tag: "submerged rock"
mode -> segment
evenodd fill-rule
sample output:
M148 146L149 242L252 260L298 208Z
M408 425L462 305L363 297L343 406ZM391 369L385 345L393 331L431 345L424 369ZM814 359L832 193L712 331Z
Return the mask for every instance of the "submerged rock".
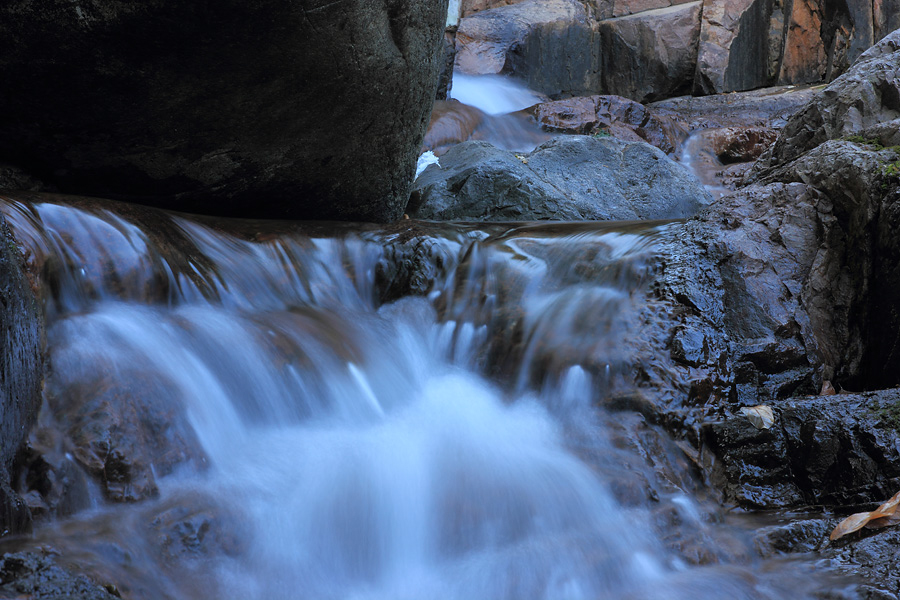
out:
M468 142L451 148L441 159L441 166L428 167L416 182L409 208L410 216L423 219L501 221L555 220L619 220L684 218L693 214L712 199L691 174L656 148L642 142L627 142L607 137L564 136L544 144L529 154L514 154L481 142Z
M162 0L137 4L120 0L57 1L44 3L16 0L0 6L0 77L5 82L0 97L0 160L12 161L63 191L135 201L184 211L250 217L342 219L388 221L402 216L417 155L435 93L447 0L428 2L398 0L387 3L267 0L250 4L234 0L210 4Z

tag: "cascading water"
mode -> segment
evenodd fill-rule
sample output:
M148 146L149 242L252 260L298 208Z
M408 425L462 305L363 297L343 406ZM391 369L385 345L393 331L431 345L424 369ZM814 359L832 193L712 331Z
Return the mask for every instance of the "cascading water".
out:
M627 386L628 343L652 263L654 238L665 226L602 224L359 227L212 222L94 204L66 206L41 198L31 204L8 202L2 208L40 278L48 320L50 375L42 425L68 432L58 449L87 470L99 449L73 435L72 405L88 391L135 383L120 401L131 407L166 406L165 417L153 426L160 440L148 477L159 490L159 500L124 507L108 504L95 489L92 502L74 516L40 526L33 539L8 541L5 548L50 544L80 568L115 583L124 598L320 598L439 599L759 598L810 597L813 587L801 568L770 561L761 565L718 535L714 515L688 497L690 475L660 477L623 441L635 416L607 414L595 405L608 395ZM105 495L135 493L134 471L121 487L107 483ZM665 438L643 423L643 432L665 446ZM106 466L116 449L104 446Z

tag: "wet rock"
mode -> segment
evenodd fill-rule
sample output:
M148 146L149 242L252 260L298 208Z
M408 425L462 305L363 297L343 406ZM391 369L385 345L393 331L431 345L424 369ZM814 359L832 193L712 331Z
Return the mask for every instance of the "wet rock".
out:
M170 473L175 466L192 461L198 468L203 466L205 459L186 417L176 390L162 381L135 371L114 380L102 376L67 385L63 381L51 380L50 407L55 418L64 425L66 437L74 457L100 483L107 499L119 502L133 502L157 495L156 477Z
M764 527L758 530L754 537L754 543L759 554L764 557L782 554L810 552L817 550L823 545L834 525L834 519L811 518L813 519L790 520L783 524Z
M84 576L60 567L50 556L30 552L5 554L0 559L0 595L12 598L29 598L35 600L68 600L76 598L80 600L113 600L120 597L112 585L101 586Z
M859 395L842 394L771 402L777 423L770 429L757 429L743 415L735 415L721 422L709 423L702 428L705 451L714 454L709 463L710 475L724 490L728 500L747 507L774 508L796 505L823 505L849 508L891 497L900 487L900 449L895 442L897 437L896 423L890 416L900 413L900 391L887 390Z
M672 154L686 135L686 131L680 124L669 118L658 116L650 109L639 103L617 96L587 96L538 104L529 110L543 127L549 131L589 135L604 132L620 139L631 141L643 141L655 146L668 154Z
M827 70L827 58L822 34L824 14L824 3L819 0L801 0L791 3L791 11L785 18L789 24L785 40L784 51L779 79L779 83L810 83L824 80Z
M837 570L855 576L860 582L861 596L867 600L893 600L900 597L900 554L896 551L900 544L900 530L893 528L872 532L866 531L851 538L844 538L837 543L822 550L821 554L827 559L827 564Z
M602 89L606 92L643 102L689 93L693 81L697 60L697 51L700 33L700 12L703 4L698 1L607 20L601 22L603 73Z
M773 82L769 72L770 30L774 3L770 0L705 0L703 4L695 87L694 92L700 94L715 94L763 87ZM781 38L781 30L774 33Z
M40 4L17 0L0 6L0 76L8 93L0 94L0 159L11 161L66 192L132 200L184 211L249 217L318 218L388 221L401 217L435 91L440 59L439 43L448 3L398 0L386 4L359 0L348 3L272 0L252 4L231 0L213 5L167 1L136 4L119 0L89 0L76 5L63 0ZM379 152L371 152L372 140L378 140Z
M164 560L176 565L183 561L221 556L235 556L246 550L248 533L245 529L239 526L240 522L238 515L207 497L200 494L181 494L168 499L162 506L155 507L149 512L150 524L150 539L157 548Z
M23 258L5 220L0 216L0 536L10 533L22 532L30 526L30 518L23 502L11 491L9 471L14 457L36 418L41 399L41 388L43 384L43 361L42 348L43 326L41 310L30 282L25 272Z
M900 31L896 31L865 52L850 70L814 96L809 103L787 123L769 154L763 158L754 170L762 172L795 159L804 153L827 141L851 136L859 140L873 140L884 146L900 145L900 50Z
M699 97L688 96L669 99L649 104L648 108L658 115L668 117L683 123L692 131L702 129L728 127L760 127L778 129L783 128L791 117L805 106L816 92L815 88L784 86L730 94Z
M548 142L527 155L516 155L483 143L469 142L454 147L442 158L441 167L431 166L417 179L410 205L410 217L447 220L623 220L685 217L695 212L710 199L694 177L655 148L643 143L631 143L613 139L582 136L567 136Z
M708 133L711 150L723 164L750 162L758 158L777 139L777 133L774 129L754 127L729 127L713 130Z
M524 80L530 88L551 96L589 94L599 89L600 79L599 40L596 28L583 4L575 0L527 0L515 4L484 11L461 20L457 33L456 69L463 73L474 74L510 74Z

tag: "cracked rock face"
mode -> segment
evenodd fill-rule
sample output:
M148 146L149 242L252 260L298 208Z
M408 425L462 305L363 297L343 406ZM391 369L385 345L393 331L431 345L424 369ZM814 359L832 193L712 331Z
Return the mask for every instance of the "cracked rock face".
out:
M331 2L323 0L196 3L159 0L137 3L121 0L47 1L10 0L0 8L0 157L65 192L129 200L183 211L246 217L305 218L387 221L402 216L417 155L435 94L447 0L424 2L409 0Z

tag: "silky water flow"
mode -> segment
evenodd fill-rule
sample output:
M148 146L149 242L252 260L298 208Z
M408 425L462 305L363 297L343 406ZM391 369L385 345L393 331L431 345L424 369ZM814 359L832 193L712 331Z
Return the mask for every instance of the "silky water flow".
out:
M807 562L754 559L745 534L725 524L717 508L693 497L703 487L671 440L633 413L604 411L603 399L629 387L630 344L652 272L655 239L666 232L667 224L534 224L365 226L212 221L140 209L37 197L32 203L8 201L1 207L27 255L45 306L50 370L37 437L72 470L91 473L80 505L48 513L30 537L5 542L3 550L53 548L63 562L114 585L124 598L359 599L690 599L815 597L814 568ZM103 412L133 411L146 467L116 478L109 471L116 444L132 443L113 434L101 457L87 436L91 416L77 404L111 387L127 392L104 396Z

